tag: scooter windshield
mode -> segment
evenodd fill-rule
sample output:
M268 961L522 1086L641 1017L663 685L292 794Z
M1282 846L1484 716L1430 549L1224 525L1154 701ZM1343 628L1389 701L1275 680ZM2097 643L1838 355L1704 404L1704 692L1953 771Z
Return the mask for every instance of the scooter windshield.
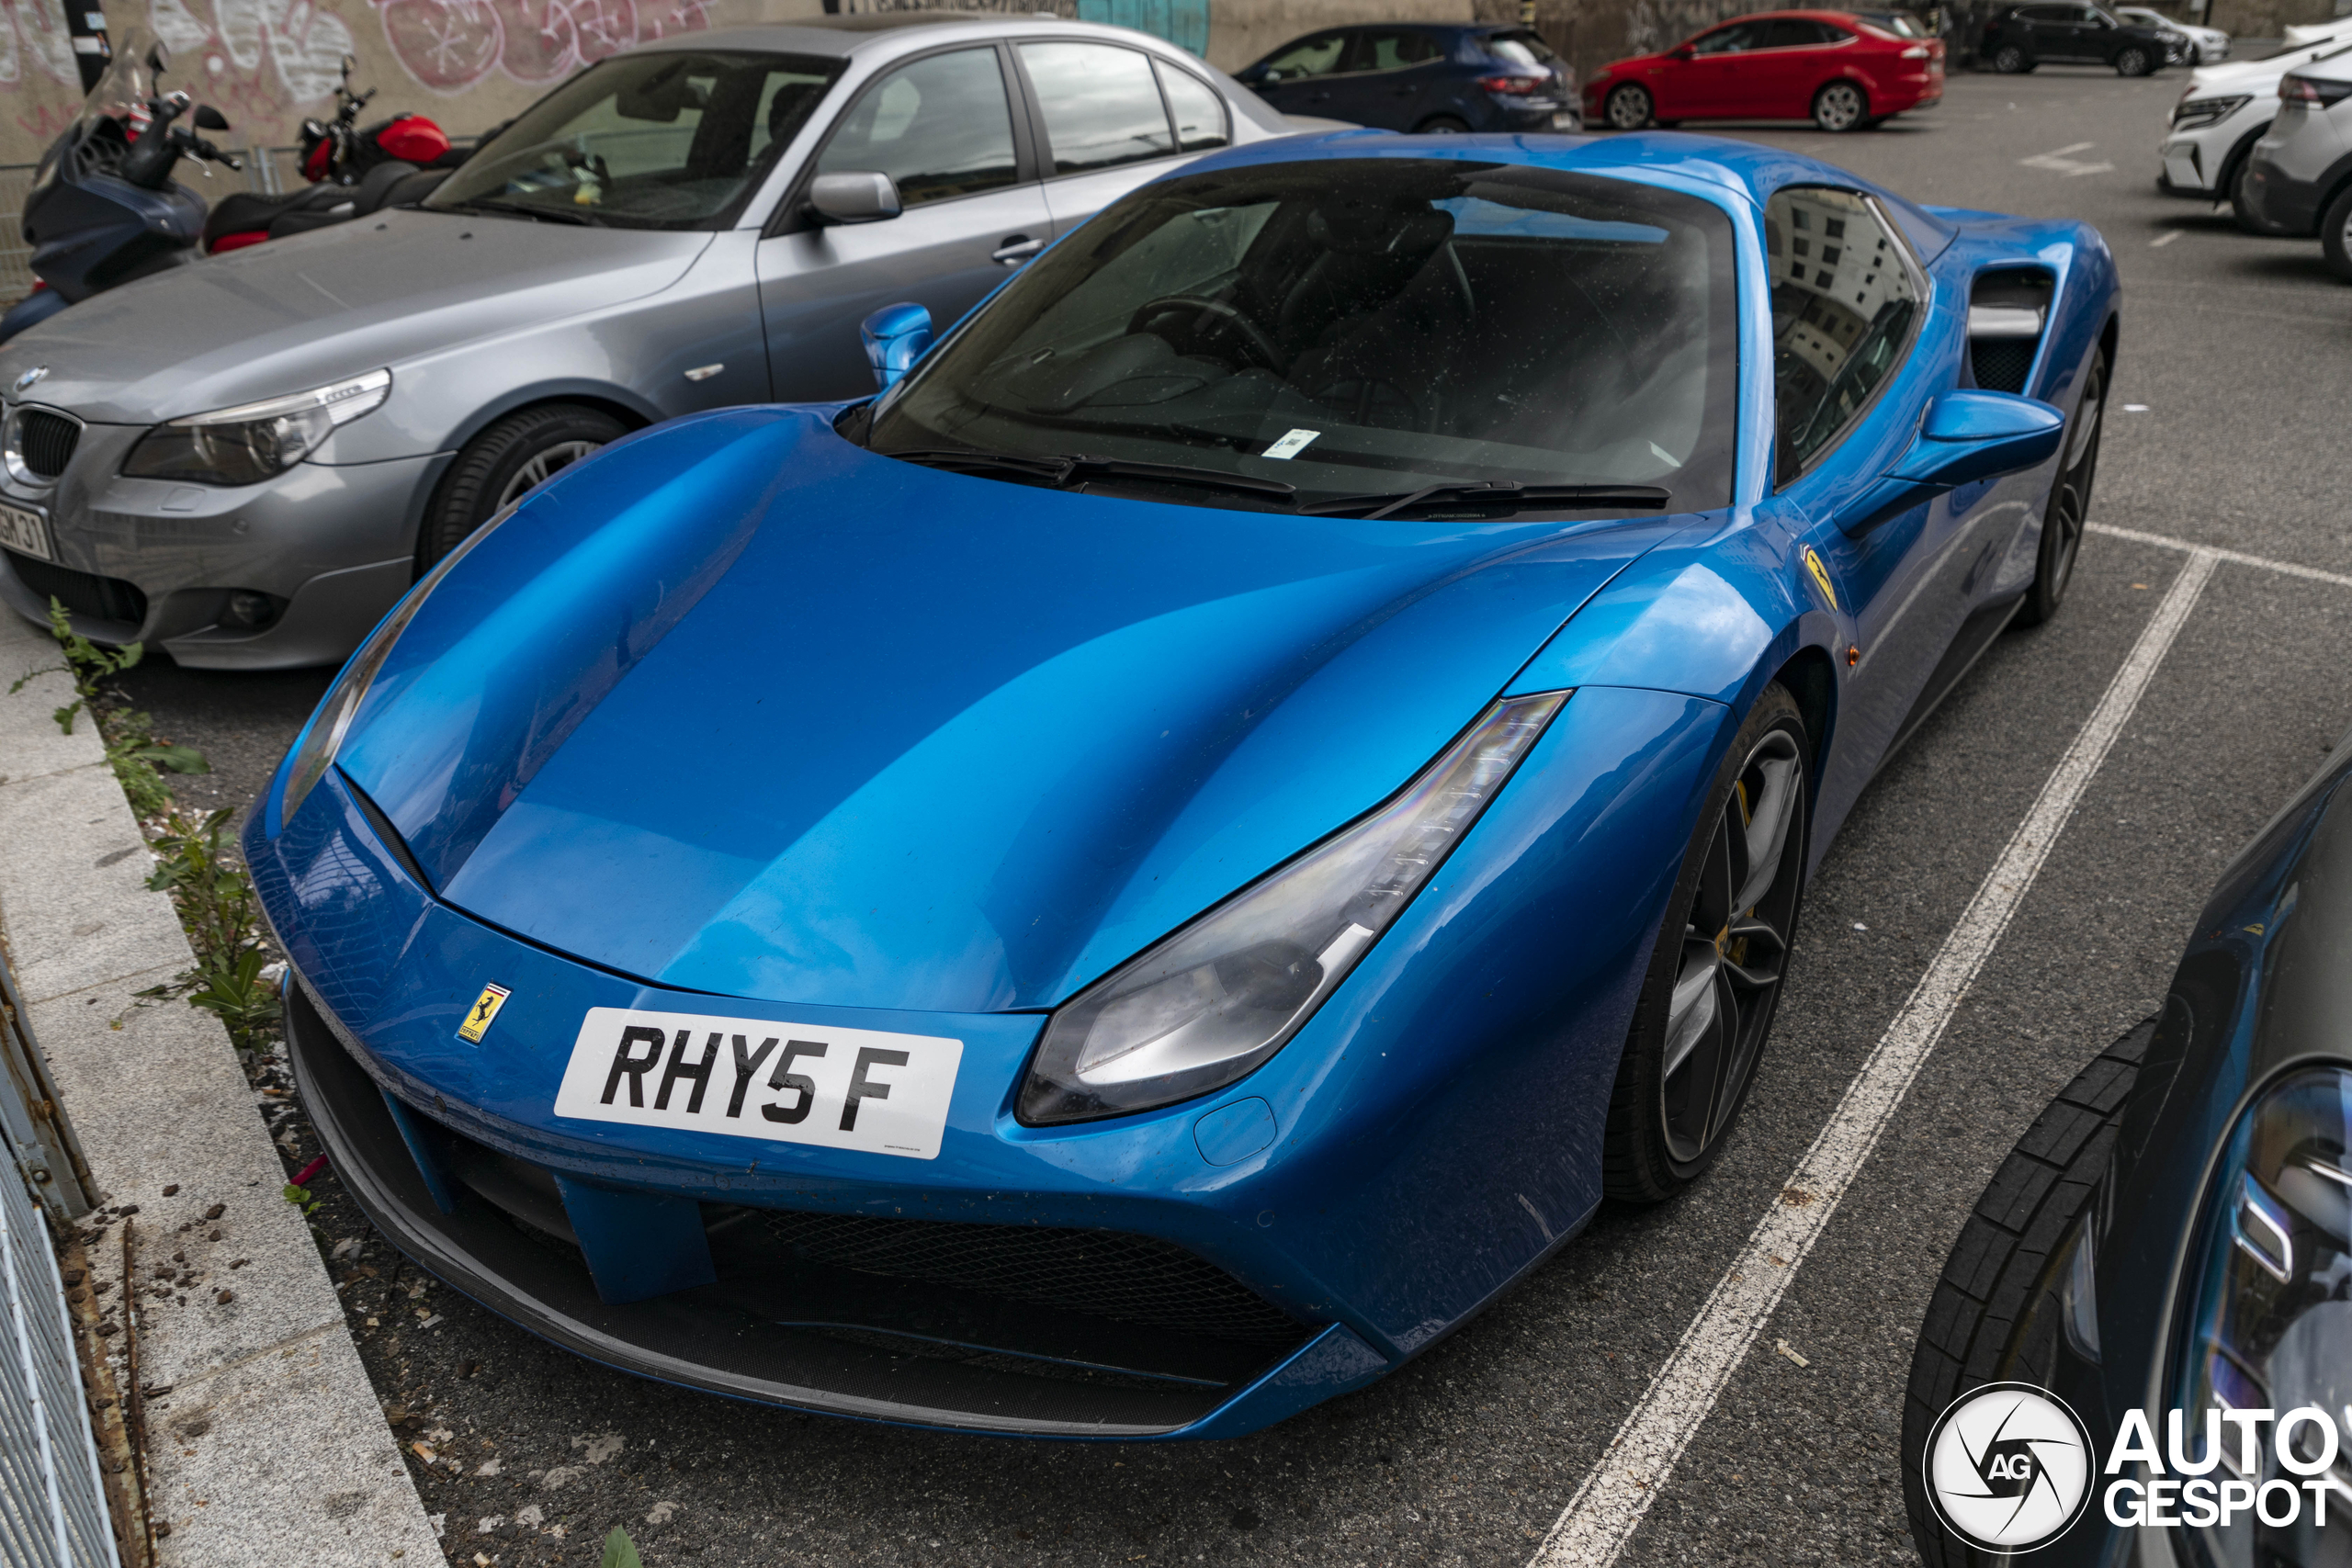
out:
M85 99L75 127L77 136L86 136L102 120L145 123L150 100L156 96L155 75L167 66L168 56L152 31L142 26L129 28L115 45L115 52L106 70Z

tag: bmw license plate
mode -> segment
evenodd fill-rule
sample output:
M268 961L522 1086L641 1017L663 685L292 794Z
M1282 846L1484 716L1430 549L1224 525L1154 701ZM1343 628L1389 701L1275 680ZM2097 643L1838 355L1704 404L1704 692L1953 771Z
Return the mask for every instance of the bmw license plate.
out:
M587 1011L553 1105L557 1116L833 1147L921 1159L938 1156L963 1045L955 1039L759 1020L598 1008Z
M47 521L41 513L12 505L0 504L0 547L45 560L54 560L54 553L49 538Z

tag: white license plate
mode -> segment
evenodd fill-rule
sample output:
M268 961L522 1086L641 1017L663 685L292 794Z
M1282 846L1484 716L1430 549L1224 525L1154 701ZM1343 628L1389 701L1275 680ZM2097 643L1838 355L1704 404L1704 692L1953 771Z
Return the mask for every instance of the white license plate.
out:
M53 549L50 543L46 520L40 513L11 505L0 504L0 547L46 560L54 560Z
M1573 111L1556 111L1552 117L1552 128L1556 130L1574 130L1579 129L1578 118Z
M745 1019L599 1008L586 1013L553 1107L558 1116L856 1150L921 1159L938 1156L963 1044L956 1039Z

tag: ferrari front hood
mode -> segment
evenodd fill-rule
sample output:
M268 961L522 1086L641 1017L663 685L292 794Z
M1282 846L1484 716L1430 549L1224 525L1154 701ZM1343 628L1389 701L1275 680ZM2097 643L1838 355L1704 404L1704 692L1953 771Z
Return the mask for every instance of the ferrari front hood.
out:
M1046 491L915 467L858 449L808 412L763 409L702 416L616 446L525 506L469 556L416 615L360 710L338 764L387 817L443 898L489 922L579 958L669 986L784 1001L968 1011L1046 1006L1401 787L1490 701L1580 603L1679 523L1469 525L1309 519Z

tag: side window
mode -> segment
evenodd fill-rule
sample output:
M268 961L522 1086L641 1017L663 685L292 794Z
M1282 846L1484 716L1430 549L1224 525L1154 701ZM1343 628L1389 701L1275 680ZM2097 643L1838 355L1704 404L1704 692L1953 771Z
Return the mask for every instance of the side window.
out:
M1074 174L1170 155L1175 149L1167 114L1148 58L1139 51L1117 46L1075 42L1041 42L1018 45L1044 117L1056 175Z
M1697 39L1693 47L1695 53L1702 56L1746 51L1758 47L1765 28L1760 23L1738 23L1709 33Z
M1358 51L1350 67L1359 70L1392 70L1437 61L1442 52L1426 32L1381 30L1359 34Z
M1286 80L1328 74L1337 70L1347 41L1347 35L1337 31L1311 36L1299 41L1269 59L1266 63L1269 80Z
M1785 18L1770 21L1765 38L1760 47L1773 49L1808 47L1829 41L1823 37L1824 29L1819 24L1804 19Z
M1179 150L1192 152L1224 146L1230 141L1222 96L1193 74L1163 61L1153 62L1174 121Z
M1861 412L1907 350L1923 300L1908 254L1866 199L1852 192L1815 186L1791 186L1774 195L1766 206L1765 225L1774 339L1777 442L1776 483L1786 483L1836 442Z
M996 50L986 47L932 56L900 66L854 105L816 162L816 173L880 172L892 176L907 207L1012 185L1018 180L1009 99Z

